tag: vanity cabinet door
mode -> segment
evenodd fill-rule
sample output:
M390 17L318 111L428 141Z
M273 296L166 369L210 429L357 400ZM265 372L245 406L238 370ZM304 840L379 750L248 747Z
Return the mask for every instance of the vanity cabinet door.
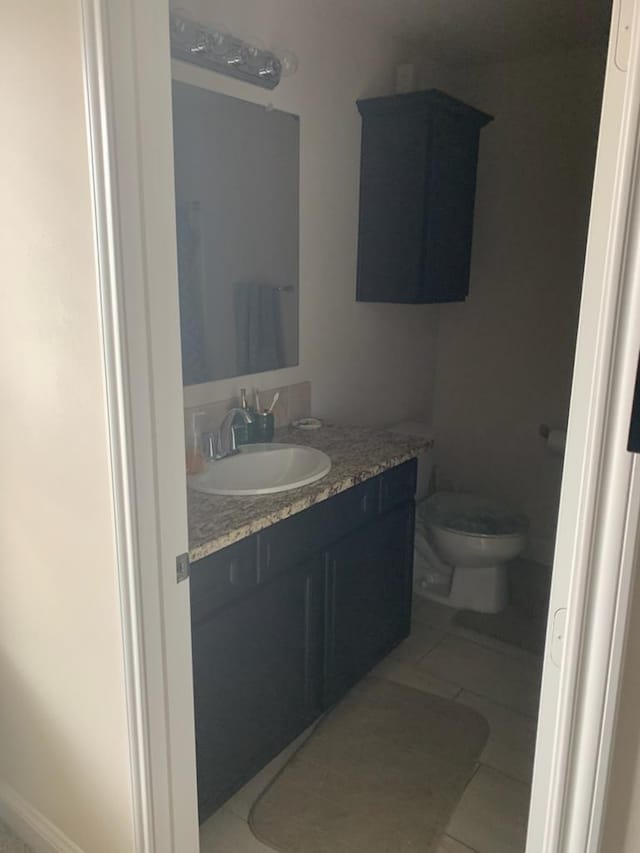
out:
M323 688L323 702L324 708L334 703L396 645L409 634L410 628L413 555L414 503L410 502L383 516L375 523L349 536L331 548L326 557L325 576L325 666Z
M322 562L319 558L254 589L251 594L192 627L195 717L199 811L201 822L304 729L319 714L322 665L322 613L323 603Z

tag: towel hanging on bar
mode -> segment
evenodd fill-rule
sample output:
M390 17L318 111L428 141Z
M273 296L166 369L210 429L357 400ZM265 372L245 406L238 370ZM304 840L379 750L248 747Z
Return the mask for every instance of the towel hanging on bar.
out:
M234 288L234 301L236 332L236 346L238 373L241 375L285 367L284 346L280 300L281 288L257 282L237 282Z

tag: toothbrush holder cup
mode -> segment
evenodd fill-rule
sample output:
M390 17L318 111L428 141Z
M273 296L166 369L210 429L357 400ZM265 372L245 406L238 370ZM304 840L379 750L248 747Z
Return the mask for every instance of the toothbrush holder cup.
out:
M273 441L274 433L274 417L273 413L267 412L259 412L253 415L254 420L252 426L253 435L252 440L257 443L268 443Z

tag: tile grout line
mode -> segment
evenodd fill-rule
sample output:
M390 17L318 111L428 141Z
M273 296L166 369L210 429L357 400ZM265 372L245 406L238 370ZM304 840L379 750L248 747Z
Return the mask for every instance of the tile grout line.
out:
M444 833L446 834L442 837L446 837L450 838L457 843L465 847L472 853L481 853L476 848L472 848L465 842L458 838L457 838L449 833Z
M479 772L481 766L480 762L476 762L476 765L472 774L468 780L458 802L449 819L447 826L449 826L455 815L466 792ZM472 853L480 853L474 848L470 848L468 844L445 830L444 836L447 836L458 843L469 848Z
M537 715L529 714L497 700L490 696L479 693L457 682L449 680L433 673L427 669L421 669L420 664L424 661L449 637L466 640L466 638L453 634L445 633L429 650L415 659L408 659L404 661L397 661L397 665L404 665L438 680L446 684L457 687L459 691L451 698L454 702L462 692L466 692L478 698L483 699L505 710L513 713L520 717L537 722ZM494 652L507 658L513 660L514 658L508 654L469 640L469 642L485 650ZM385 675L378 676L389 681L395 681Z
M435 642L424 654L420 656L419 660L422 660L437 649L444 641L449 635L445 630L443 635L435 641ZM432 626L427 626L432 630L436 631L440 629L438 627Z
M530 791L531 789L531 783L524 782L523 780L503 771L504 770L494 767L494 766L483 761L478 761L479 767L478 769L483 768L489 769L493 773L499 775L511 782L514 782L522 785Z
M458 692L451 698L455 701L461 692L467 692L479 698L490 702L503 709L511 712L521 717L537 722L537 714L529 714L519 709L514 708L495 699L489 695L478 693L465 686L436 674L427 669L421 669L418 665L434 651L436 647L421 657L416 662L407 661L406 665L416 670L421 674L425 674L442 682L459 688Z
M475 639L471 637L466 633L455 631L446 631L446 636L461 640L468 642L485 650L494 652L510 659L516 659L520 656L524 658L533 658L528 662L532 662L543 663L543 656L538 656L533 653L519 647L491 637L487 634L486 638L494 643L500 643L514 650L516 654L511 653L492 644L492 642L482 642L482 639L485 635L479 635L479 639ZM462 629L466 631L471 629Z
M503 710L511 713L525 720L535 723L537 728L538 719L537 715L528 714L503 703L489 696L477 692L465 687L462 687L460 692L466 692L479 699L484 700L498 707ZM456 702L460 694L461 693L457 693L455 699Z
M458 633L452 632L445 630L443 636L426 652L415 662L419 663L439 648L448 638L457 640L461 640L479 648L510 660L518 660L518 654L523 652L516 647L512 647L519 653L515 655L491 645L485 644ZM534 656L525 651L524 654L533 656L537 662L542 663L542 659ZM435 630L439 630L435 626L428 626ZM528 662L533 664L533 661Z
M398 665L404 665L414 670L419 674L427 676L446 685L457 688L456 691L452 697L440 697L443 698L449 698L453 701L465 688L457 683L433 674L426 670L421 670L417 667L415 662L409 661L404 662L398 662ZM393 679L385 675L378 676L394 683L399 683L405 686L410 686L412 685L407 685L402 682L397 682ZM414 687L413 689L421 690L421 692L430 693L432 692L421 688ZM431 694L435 696L440 694Z

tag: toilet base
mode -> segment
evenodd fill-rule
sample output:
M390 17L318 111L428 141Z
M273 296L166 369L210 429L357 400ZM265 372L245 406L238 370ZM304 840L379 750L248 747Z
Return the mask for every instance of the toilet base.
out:
M428 583L420 580L421 573L416 571L415 591L417 595L456 609L465 609L483 613L497 613L504 609L508 602L508 579L507 564L502 564L480 568L454 567L449 595L443 595L431 590Z

